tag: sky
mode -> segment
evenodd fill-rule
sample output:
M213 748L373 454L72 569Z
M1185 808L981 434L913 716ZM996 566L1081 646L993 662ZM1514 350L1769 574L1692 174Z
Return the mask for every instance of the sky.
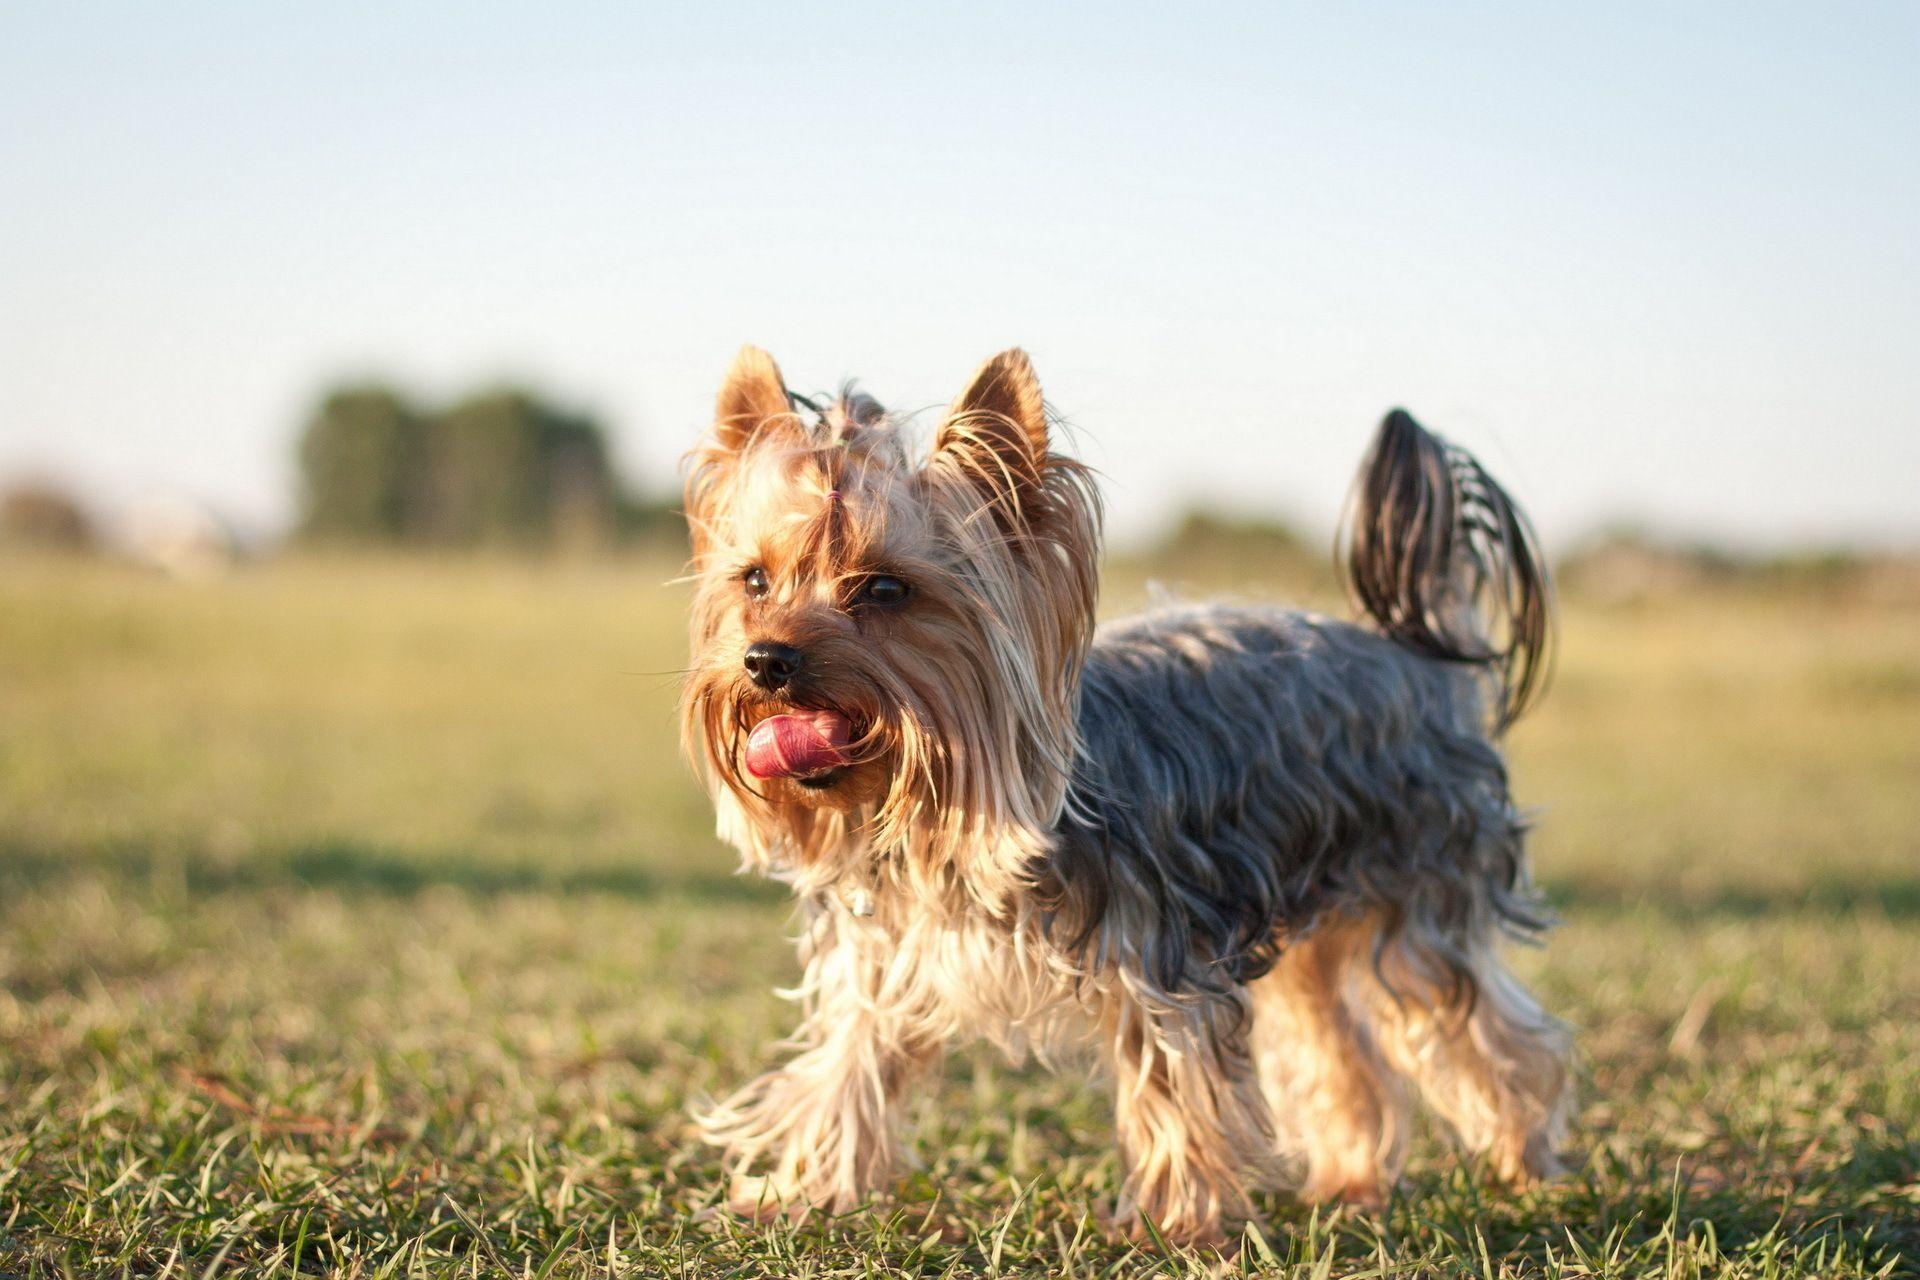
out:
M13 5L0 12L0 475L54 476L108 508L154 490L196 496L258 534L284 528L296 506L292 443L321 389L343 379L385 378L430 401L505 380L525 381L607 423L626 473L660 489L707 420L719 378L742 342L771 349L796 389L826 389L853 375L891 408L932 414L993 351L1025 346L1079 453L1103 472L1116 539L1142 540L1194 504L1329 527L1373 426L1396 403L1477 452L1533 512L1551 549L1620 523L1765 550L1811 542L1920 547L1920 5L1782 5L407 5Z

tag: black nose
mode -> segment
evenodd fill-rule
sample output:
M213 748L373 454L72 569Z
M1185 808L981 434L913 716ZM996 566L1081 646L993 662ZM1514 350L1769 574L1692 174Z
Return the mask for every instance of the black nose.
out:
M765 690L776 691L787 685L797 673L802 663L803 655L799 649L780 643L760 641L751 645L744 654L744 665L754 683Z

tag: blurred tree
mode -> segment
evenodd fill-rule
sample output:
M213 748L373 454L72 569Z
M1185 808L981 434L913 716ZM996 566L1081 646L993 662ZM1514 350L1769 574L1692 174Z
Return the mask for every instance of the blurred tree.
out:
M592 420L558 411L520 390L504 389L470 397L429 422L420 477L422 489L408 533L420 541L443 546L591 546L606 542L613 528L614 492L603 433Z
M618 496L615 513L616 538L625 543L648 544L685 554L691 551L686 523L679 496L638 495L628 492Z
M416 488L425 425L417 412L395 391L381 386L367 385L339 389L327 395L306 427L298 449L303 483L303 507L299 530L303 538L327 541L395 541L406 535Z
M0 542L66 550L88 550L96 543L91 521L79 501L64 489L50 482L25 480L0 491Z
M438 547L596 548L612 540L624 505L618 494L602 429L593 419L556 409L525 390L505 388L474 395L437 414L419 414L395 393L377 386L341 390L326 397L302 439L301 458L306 503L300 532L311 539L410 543Z

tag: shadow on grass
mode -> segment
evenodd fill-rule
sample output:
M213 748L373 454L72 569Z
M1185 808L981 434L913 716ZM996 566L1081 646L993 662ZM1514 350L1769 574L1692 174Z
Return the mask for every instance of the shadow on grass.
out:
M569 864L530 857L474 857L455 851L411 850L348 839L318 840L224 856L197 847L120 845L50 850L0 838L0 879L36 885L84 874L105 874L134 880L165 881L194 893L296 886L389 896L408 896L444 886L477 895L530 892L612 894L640 898L680 896L703 902L778 903L788 896L782 886L713 866L718 857L688 854L686 867L661 862ZM1816 879L1803 886L1757 889L1726 885L1697 888L1559 876L1544 882L1547 898L1563 918L1617 914L1652 915L1681 922L1709 918L1759 919L1808 914L1847 915L1864 911L1898 920L1920 919L1920 878Z
M1824 875L1797 887L1748 888L1729 884L1702 887L1620 882L1576 877L1547 879L1543 885L1548 900L1563 918L1586 914L1650 914L1677 921L1707 918L1759 919L1809 913L1839 915L1867 912L1900 920L1920 919L1920 878L1878 876L1850 880Z
M478 896L514 893L611 894L636 898L681 897L704 903L778 904L788 897L783 886L710 867L677 868L638 864L567 865L533 859L473 858L454 853L416 852L348 840L308 841L227 858L194 848L110 847L49 851L0 841L0 881L39 885L83 875L104 875L159 884L194 895L240 890L299 887L403 898L442 887Z

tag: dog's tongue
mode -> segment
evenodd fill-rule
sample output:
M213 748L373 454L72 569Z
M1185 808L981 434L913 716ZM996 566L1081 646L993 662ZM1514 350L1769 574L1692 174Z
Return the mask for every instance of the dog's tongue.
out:
M745 763L749 772L758 778L803 777L846 763L845 748L850 738L850 725L845 716L833 711L810 711L774 716L760 722L753 730L747 744Z

